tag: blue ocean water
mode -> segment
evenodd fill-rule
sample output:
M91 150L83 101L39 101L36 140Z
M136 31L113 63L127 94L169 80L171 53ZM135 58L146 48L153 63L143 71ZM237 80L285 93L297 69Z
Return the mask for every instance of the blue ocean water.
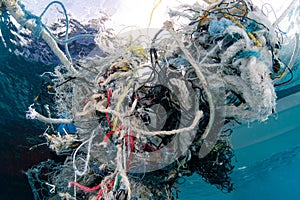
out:
M300 192L298 188L300 183L300 174L299 170L300 164L300 160L299 147L294 147L294 148L273 155L265 160L259 161L243 169L235 169L232 175L233 181L235 185L235 190L227 195L223 193L212 186L208 185L197 176L188 179L186 183L183 186L183 191L180 195L180 199L196 199L215 200L219 199L230 200L250 200L254 199L261 200L274 200L295 199L299 199L300 195ZM264 148L272 148L272 146L267 146Z
M2 14L0 21L1 32L0 51L0 88L1 92L0 99L0 111L1 115L0 126L0 157L1 161L0 172L0 179L2 180L0 184L0 199L34 199L25 175L23 171L40 161L51 157L50 152L45 148L40 148L39 151L29 151L29 148L40 141L38 135L42 133L44 125L34 121L26 120L25 115L27 108L32 102L35 96L39 94L42 81L40 75L47 69L54 68L50 64L46 65L41 61L44 49L26 48L19 45L19 39L17 35L12 33L17 29L9 22L7 14ZM32 52L32 57L20 56L17 52L28 51L28 56Z
M35 164L55 156L45 147L41 147L33 150L29 150L30 147L42 141L38 136L44 132L44 125L38 122L25 119L25 114L29 105L33 102L33 100L41 91L41 87L43 80L40 75L46 71L51 71L58 61L50 52L42 41L38 40L25 47L20 45L18 36L13 32L17 30L8 20L8 16L2 15L0 22L1 27L0 56L0 88L2 93L0 96L0 109L1 115L0 128L0 158L1 162L0 171L0 199L34 199L26 177L23 172ZM245 154L245 148L237 149L236 164L236 168L232 174L232 178L235 185L235 190L229 194L225 194L201 180L199 176L195 175L186 179L181 189L180 198L189 200L198 199L206 199L210 200L221 199L256 199L260 200L271 199L300 199L300 193L298 186L300 183L300 146L299 128L292 132L284 131L290 134L279 135L266 140L257 142L247 148L257 149L257 151L246 151L252 154ZM246 165L242 162L243 157L252 157L251 162ZM290 118L299 118L299 114L291 114ZM284 118L283 124L288 123L289 118ZM296 90L286 94L281 96L286 96L298 91ZM260 156L267 151L272 152L262 157ZM290 127L280 127L284 130ZM289 137L294 137L292 143ZM254 145L260 145L264 148L260 148ZM25 38L31 36L22 35ZM288 110L286 112L294 113ZM278 117L280 121L280 112ZM271 142L275 140L278 142Z

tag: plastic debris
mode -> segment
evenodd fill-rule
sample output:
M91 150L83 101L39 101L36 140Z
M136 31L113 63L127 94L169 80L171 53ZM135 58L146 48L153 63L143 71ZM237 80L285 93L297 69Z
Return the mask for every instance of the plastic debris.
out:
M42 24L37 23L39 36L46 40L63 64L55 67L53 85L56 117L66 112L71 114L57 119L39 114L32 104L27 114L27 118L36 119L50 124L57 123L57 128L48 128L44 134L50 148L59 155L63 154L67 157L63 163L49 163L56 166L43 178L39 178L47 164L43 163L27 172L28 177L36 199L60 198L65 199L176 199L179 191L180 178L197 173L207 182L226 192L231 192L234 188L230 175L234 167L232 160L234 156L230 142L231 128L239 124L259 120L264 121L275 111L276 99L274 84L282 76L285 66L278 57L280 50L280 42L276 28L271 25L261 11L248 0L225 0L221 1L205 1L210 4L206 7L198 5L185 5L170 11L171 21L166 21L162 29L158 31L148 46L141 46L142 42L138 38L125 43L117 38L113 40L104 33L99 33L95 40L106 53L103 57L84 58L75 63L55 45L57 41ZM37 29L32 23L29 27L35 34ZM37 186L50 191L46 195ZM8 10L13 16L18 17L14 10ZM177 21L179 16L189 23ZM24 22L22 14L17 21ZM68 44L68 35L64 41ZM24 7L19 7L26 14Z

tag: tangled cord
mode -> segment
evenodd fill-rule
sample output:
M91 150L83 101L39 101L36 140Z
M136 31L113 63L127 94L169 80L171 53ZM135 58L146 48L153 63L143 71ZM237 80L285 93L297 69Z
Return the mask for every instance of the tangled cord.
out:
M264 23L266 19L259 10L246 0L223 0L209 5L207 9L197 5L186 5L170 11L172 21L167 21L152 39L151 46L147 47L141 46L139 38L124 44L116 38L113 42L99 33L97 44L109 44L101 47L109 50L104 57L83 58L78 65L82 66L79 71L73 66L67 44L76 39L90 35L79 35L70 39L68 35L69 21L65 7L60 1L54 1L48 5L39 17L32 15L20 4L23 15L10 11L20 24L41 35L50 44L64 65L55 67L52 90L55 102L55 114L49 112L47 117L37 112L32 104L27 113L27 118L36 119L48 123L53 127L46 130L44 134L50 148L58 154L66 156L65 162L54 167L55 172L47 177L47 186L54 194L45 196L56 196L62 199L176 199L176 186L184 176L189 176L196 172L207 182L226 192L233 191L233 185L229 176L233 169L232 159L234 155L230 143L231 128L237 124L257 120L266 120L275 109L276 96L274 89L275 81L280 80L286 68L277 57L280 47L275 28ZM58 40L40 20L52 4L58 4L63 9L66 23L66 32L64 40ZM32 186L36 182L42 182L38 176L34 179L31 172L42 173L32 169L27 174ZM67 57L58 47L56 43L65 44ZM39 198L39 190L33 188L35 198ZM53 123L65 131L60 132L54 128ZM66 130L67 124L77 127ZM180 17L189 23L177 21ZM34 19L35 25L28 22Z

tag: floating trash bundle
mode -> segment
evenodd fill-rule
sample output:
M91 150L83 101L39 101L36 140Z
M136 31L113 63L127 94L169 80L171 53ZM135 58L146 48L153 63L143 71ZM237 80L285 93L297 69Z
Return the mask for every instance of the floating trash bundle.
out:
M184 177L197 173L207 182L226 192L231 192L234 188L230 175L234 167L232 160L234 154L230 143L231 129L237 125L257 120L264 121L275 111L276 99L274 84L283 77L286 67L278 57L281 46L280 35L259 9L248 0L225 0L203 5L184 5L169 12L170 20L165 22L162 29L158 30L151 40L146 42L142 34L136 38L118 38L105 31L100 32L94 39L102 51L101 55L84 57L72 63L67 44L73 40L66 36L64 42L64 53L56 44L57 42L49 29L40 23L40 18L31 17L20 4L1 4L24 27L38 33L49 45L62 62L53 72L49 72L52 80L48 88L48 98L53 99L55 103L45 116L37 112L35 103L30 106L26 116L31 119L37 119L49 124L49 128L43 134L49 146L56 154L65 156L64 162L46 161L30 169L26 173L36 199L176 199L180 190L179 186L185 181ZM51 2L58 4L64 8L60 2ZM65 24L68 28L68 17Z

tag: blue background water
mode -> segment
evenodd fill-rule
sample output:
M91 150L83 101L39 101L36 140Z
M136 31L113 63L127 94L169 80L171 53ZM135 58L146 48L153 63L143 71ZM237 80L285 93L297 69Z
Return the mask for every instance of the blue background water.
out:
M276 154L265 160L255 163L243 170L236 170L232 175L236 189L231 194L224 194L212 186L208 185L201 180L200 180L198 176L194 176L188 180L183 187L183 191L180 196L180 199L196 199L215 200L219 199L230 200L251 200L255 199L260 200L275 200L296 199L300 199L299 183L300 185L300 164L299 147ZM272 148L272 146L267 146L264 148Z
M31 146L40 142L39 136L42 132L43 125L34 121L26 120L25 115L28 106L32 103L35 96L39 94L40 90L41 82L40 74L52 67L41 62L43 54L43 49L38 50L37 46L29 48L22 47L14 43L19 40L17 35L12 33L16 28L8 21L6 14L1 15L0 25L1 29L0 52L0 111L1 115L0 126L0 158L1 162L0 169L0 199L33 199L26 177L23 172L34 164L51 156L48 150L43 147L37 150L29 151ZM18 56L15 52L23 52L27 51L29 56L32 51L32 57L26 56Z
M40 93L42 81L40 76L43 72L51 70L57 61L46 48L39 47L42 43L32 43L32 46L24 47L20 47L9 40L18 41L17 36L11 32L15 28L10 24L1 15L0 66L0 111L1 115L0 126L0 158L1 162L0 169L0 199L34 199L25 175L22 172L27 170L31 166L54 156L46 147L41 147L30 152L29 147L42 141L38 136L44 132L44 125L35 121L25 119L25 113L28 107L33 101L34 97ZM207 199L211 200L220 199L256 199L260 200L271 199L300 199L300 190L299 192L300 179L300 136L294 133L299 133L299 129L294 130L293 141L288 138L293 136L286 134L248 146L247 148L253 149L258 148L254 145L260 145L264 147L257 151L248 151L252 153L244 156L243 151L246 148L236 150L237 154L236 161L237 167L232 175L236 190L229 194L225 194L204 182L196 175L186 179L186 181L182 186L182 192L179 199ZM246 165L242 162L243 158L238 156L252 157L251 162ZM290 118L297 119L300 123L299 115L293 113ZM267 151L272 152L263 157L259 156ZM19 56L20 52L23 52L23 56ZM275 138L277 142L270 142ZM284 118L287 123L289 118ZM279 122L285 124L284 120ZM282 129L289 128L283 126ZM267 128L264 132L268 132ZM253 130L259 132L260 130Z

